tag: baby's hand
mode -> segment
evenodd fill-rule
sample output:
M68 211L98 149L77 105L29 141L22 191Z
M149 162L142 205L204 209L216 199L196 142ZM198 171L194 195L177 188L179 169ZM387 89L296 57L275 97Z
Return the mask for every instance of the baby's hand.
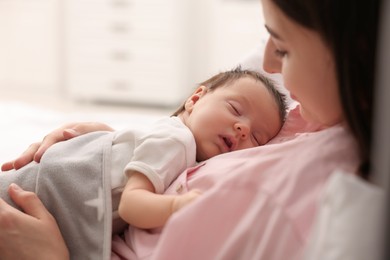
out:
M176 212L177 211L183 207L190 203L194 200L201 195L201 192L202 191L194 189L196 190L192 190L182 195L175 197L173 204L172 213Z

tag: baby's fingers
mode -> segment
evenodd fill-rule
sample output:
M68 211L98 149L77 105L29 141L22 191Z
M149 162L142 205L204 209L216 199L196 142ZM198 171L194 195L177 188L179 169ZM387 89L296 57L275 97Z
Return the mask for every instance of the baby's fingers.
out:
M201 191L199 190L192 190L182 195L179 195L175 200L173 206L173 212L175 212L180 209L189 204L201 195Z

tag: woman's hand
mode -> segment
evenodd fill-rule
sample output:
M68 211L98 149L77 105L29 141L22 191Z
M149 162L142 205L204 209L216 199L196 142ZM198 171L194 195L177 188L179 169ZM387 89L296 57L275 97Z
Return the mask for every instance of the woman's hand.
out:
M1 168L2 171L6 171L14 169L19 169L26 165L32 161L40 162L41 157L49 147L58 142L64 141L84 134L96 131L113 131L114 129L105 124L96 122L84 122L82 123L72 123L64 125L56 129L44 137L43 141L35 143L29 146L27 150L22 153L19 157L14 160L4 163Z
M9 190L9 194L12 199L24 212L18 210L0 199L0 259L69 259L69 253L57 224L54 218L46 209L35 193L25 191L15 184L11 184Z

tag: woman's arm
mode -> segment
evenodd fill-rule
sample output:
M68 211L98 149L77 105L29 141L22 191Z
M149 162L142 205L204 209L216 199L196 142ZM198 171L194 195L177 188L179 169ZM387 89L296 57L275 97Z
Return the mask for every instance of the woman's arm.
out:
M25 191L16 185L11 183L9 190L9 195L14 201L24 212L20 211L9 205L0 198L0 259L69 259L69 253L66 246L57 224L54 218L46 209L40 200L34 193Z
M120 217L128 223L139 228L154 228L163 226L171 215L195 199L201 194L196 189L182 195L170 195L156 194L153 185L145 175L134 171L130 176L122 195L118 210Z
M96 131L113 131L114 129L107 125L102 123L94 122L84 122L80 123L79 122L73 123L66 124L56 129L44 137L44 139L40 142L35 143L29 146L27 150L22 153L19 157L14 160L4 163L1 168L2 171L6 171L14 169L19 169L26 165L32 161L40 162L41 157L46 151L49 147L58 142L64 141L84 134Z

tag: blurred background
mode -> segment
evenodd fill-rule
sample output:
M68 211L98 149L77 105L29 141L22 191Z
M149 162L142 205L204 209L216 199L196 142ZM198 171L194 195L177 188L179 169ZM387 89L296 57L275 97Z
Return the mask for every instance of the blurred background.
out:
M195 86L217 72L234 67L240 59L255 49L263 47L267 36L263 24L260 0L33 0L0 0L0 120L1 136L0 163L15 157L32 143L39 140L50 131L68 121L102 121L118 129L131 123L142 125L162 115L169 115L194 90Z
M263 24L260 1L255 0L67 0L0 0L0 88L2 95L6 95L49 98L59 98L63 101L99 101L129 105L143 105L173 107L178 105L194 88L196 83L201 82L214 73L234 66L240 58L252 49L264 44L265 32Z

